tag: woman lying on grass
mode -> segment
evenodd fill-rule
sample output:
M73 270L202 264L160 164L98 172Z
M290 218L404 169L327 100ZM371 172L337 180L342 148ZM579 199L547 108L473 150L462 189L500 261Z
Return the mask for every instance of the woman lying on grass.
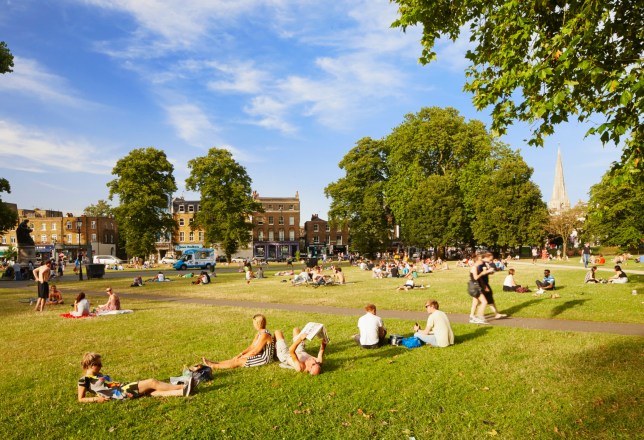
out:
M265 365L272 361L274 352L274 343L272 335L266 328L266 319L264 315L258 314L253 317L253 325L258 332L249 347L236 356L231 359L218 362L211 361L202 357L202 363L214 369L226 369L242 367L253 367Z
M100 373L102 366L101 354L89 352L83 356L81 365L84 371L84 376L79 379L78 384L78 401L83 403L96 402L103 402L111 400L119 400L139 397L145 395L151 395L156 397L171 396L186 396L190 395L194 388L194 379L191 377L185 385L174 385L162 382L155 379L148 379L137 382L133 382L125 384L113 381L109 376ZM95 395L91 397L86 397L87 392Z

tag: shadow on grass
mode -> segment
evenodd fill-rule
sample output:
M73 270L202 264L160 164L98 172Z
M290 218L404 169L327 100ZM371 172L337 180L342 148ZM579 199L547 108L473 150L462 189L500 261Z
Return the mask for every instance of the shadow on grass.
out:
M570 438L567 434L577 438L644 438L644 427L641 423L642 407L641 389L644 367L644 359L642 355L642 339L634 337L610 344L603 344L570 357L565 363L570 369L573 380L562 382L562 388L567 394L579 396L572 412L564 412L565 415L558 425L562 427L567 427L569 432L563 431L559 436Z
M532 299L503 310L502 312L511 316L515 314L519 311L530 306L539 302L540 302L540 299Z
M590 300L584 299L579 299L575 300L567 301L557 306L552 310L550 314L550 319L557 316L569 309L580 306Z
M486 335L490 331L491 327L487 326L483 327L477 327L474 331L467 333L460 333L457 335L455 335L455 344L458 344L470 342L470 341Z

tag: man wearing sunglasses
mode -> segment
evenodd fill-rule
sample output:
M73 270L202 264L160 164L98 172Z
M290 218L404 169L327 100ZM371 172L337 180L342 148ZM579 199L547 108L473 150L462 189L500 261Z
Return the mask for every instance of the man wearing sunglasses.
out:
M439 303L435 300L428 300L425 305L425 309L429 315L425 329L423 329L416 323L414 326L414 336L426 343L434 347L446 347L454 344L454 335L448 318L446 314L439 310Z

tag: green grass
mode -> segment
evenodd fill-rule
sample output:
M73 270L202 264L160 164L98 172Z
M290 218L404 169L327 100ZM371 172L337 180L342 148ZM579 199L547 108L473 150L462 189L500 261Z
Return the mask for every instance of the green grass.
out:
M644 387L642 338L610 335L454 325L457 345L446 349L386 347L371 351L359 349L349 338L356 330L356 317L130 300L123 306L136 310L134 314L81 320L64 320L57 315L68 310L67 306L49 307L45 313L35 314L30 306L17 301L35 290L8 289L3 283L0 292L0 339L4 348L0 369L0 435L5 438L305 438L454 438L458 439L499 438L639 438L643 437L641 392ZM104 371L118 380L163 379L179 374L185 364L196 363L202 355L217 359L229 358L251 342L253 334L250 317L260 311L267 315L269 328L286 330L311 320L325 322L332 340L327 351L324 374L314 377L280 369L278 365L222 372L190 398L151 398L102 404L77 404L75 383L82 372L78 363L84 351L96 351L104 355ZM211 286L191 286L188 281L155 284L136 289L126 288L130 277L110 283L120 291L278 302L295 302L355 307L372 300L382 309L419 310L418 304L428 297L437 297L447 312L466 312L468 299L464 289L466 270L428 275L432 288L417 292L394 292L399 280L371 280L367 274L348 269L349 280L357 284L324 288L286 287L277 276L246 285L240 273L221 274ZM633 286L583 286L583 271L561 271L562 300L545 300L511 294L525 300L515 315L548 317L554 308L578 297L589 300L558 314L556 318L592 319L596 309L607 306L614 321L641 322L642 296L629 295ZM93 304L104 299L105 280L82 282ZM386 320L389 333L409 334L411 321ZM535 278L542 268L518 267L518 280ZM503 310L513 306L497 286L497 301ZM59 283L64 292L76 291L79 281ZM618 308L632 308L619 320ZM621 296L632 302L613 305ZM312 341L310 351L316 351L319 343Z

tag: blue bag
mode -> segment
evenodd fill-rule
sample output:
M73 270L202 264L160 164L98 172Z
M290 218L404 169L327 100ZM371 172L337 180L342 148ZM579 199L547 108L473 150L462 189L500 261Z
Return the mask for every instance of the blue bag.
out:
M401 344L402 345L408 348L416 348L420 347L424 345L423 341L415 337L408 337L402 339Z

